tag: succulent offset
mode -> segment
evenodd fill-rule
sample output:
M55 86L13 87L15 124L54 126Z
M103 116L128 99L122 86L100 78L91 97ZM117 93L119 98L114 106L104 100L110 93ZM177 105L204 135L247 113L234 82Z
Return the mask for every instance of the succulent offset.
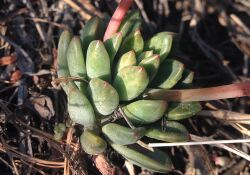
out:
M74 36L69 32L65 31L61 34L58 47L58 77L67 79L60 84L67 95L68 101L68 110L71 120L76 123L84 126L84 131L80 138L80 141L83 149L86 153L94 155L104 152L108 144L109 145L131 163L155 172L166 172L171 171L173 167L169 156L164 152L158 149L150 150L141 146L137 143L141 139L147 137L160 141L168 142L189 141L189 134L186 128L175 120L180 120L190 117L202 109L198 102L185 103L169 102L167 100L156 100L144 98L143 93L149 88L161 88L165 89L176 88L189 88L192 84L193 76L193 72L184 68L183 64L179 61L169 56L178 41L172 33L168 32L161 32L146 40L142 36L140 31L141 19L138 11L132 11L126 17L119 28L119 32L113 35L113 37L103 42L101 40L105 26L99 18L95 17L88 21L82 31L80 37ZM160 123L162 119L166 120L164 126Z

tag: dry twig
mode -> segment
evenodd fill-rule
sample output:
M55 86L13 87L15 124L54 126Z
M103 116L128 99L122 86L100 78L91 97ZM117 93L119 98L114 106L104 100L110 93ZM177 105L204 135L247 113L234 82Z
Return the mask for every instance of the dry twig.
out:
M250 124L250 116L249 114L245 114L231 111L223 110L218 110L214 111L210 110L202 110L196 115L203 116L207 116L216 118L220 120L222 120L228 122L239 123L246 124Z

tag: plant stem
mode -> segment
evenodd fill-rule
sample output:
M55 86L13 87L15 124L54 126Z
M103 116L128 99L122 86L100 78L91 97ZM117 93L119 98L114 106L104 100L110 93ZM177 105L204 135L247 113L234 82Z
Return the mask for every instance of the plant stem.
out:
M237 83L233 84L214 87L207 88L193 89L177 90L157 89L150 89L145 92L144 96L147 98L153 99L170 101L181 102L202 101L216 100L223 99L241 97L250 95L250 82L243 82L241 83Z
M111 38L112 35L117 32L122 21L127 12L132 4L133 0L121 0L112 17L105 32L103 40L105 41L110 38Z

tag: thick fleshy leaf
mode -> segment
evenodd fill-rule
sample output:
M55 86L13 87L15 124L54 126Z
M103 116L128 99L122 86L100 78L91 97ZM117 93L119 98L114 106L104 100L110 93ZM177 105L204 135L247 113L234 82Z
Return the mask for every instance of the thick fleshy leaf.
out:
M202 108L199 102L185 102L181 103L177 102L170 102L169 105L169 107L165 116L167 119L168 120L180 120L191 117L192 116L199 112Z
M115 57L115 56L119 49L122 41L122 35L119 31L119 33L114 34L112 37L104 42L105 47L109 55L111 66L113 62L113 61Z
M193 72L189 70L185 69L182 76L183 78L182 77L181 82L187 84L191 84L193 82L194 76L194 72Z
M129 66L135 66L136 64L136 58L135 53L132 49L132 51L130 51L126 53L123 54L120 58L115 68L115 73L116 75L118 71L119 72L122 68Z
M137 58L137 63L139 63L144 59L149 57L153 55L153 50L149 50L151 51L145 51L140 54L139 55Z
M130 34L131 33L132 33L136 30L140 28L141 24L142 23L140 14L138 10L134 11L132 11L127 15L126 16L123 20L120 26L118 31L122 33L123 37L124 37Z
M173 87L181 78L184 69L184 65L180 62L176 60L171 59L167 59L161 64L158 72L154 80L154 83L157 87L165 89L169 89Z
M177 56L180 49L180 43L181 35L179 33L169 32L165 32L167 33L173 37L172 45L170 53L168 56L170 57L174 57Z
M86 96L82 93L80 91L77 87L77 86L71 83L69 84L68 85L68 90L66 93L68 97L68 109L69 115L72 121L74 121L74 122L82 125L86 128L94 128L96 123L96 120L93 108L90 103Z
M94 131L86 129L82 134L80 138L80 142L83 149L87 154L95 155L100 154L104 152L107 146L107 145L106 141L96 134Z
M158 149L154 149L154 151L151 151L136 144L131 145L127 146L120 145L112 143L111 142L111 147L129 161L131 162L131 163L154 172L162 172L162 173L170 171L173 169L173 166L171 161L168 155L164 152Z
M60 141L61 140L63 136L65 131L66 131L66 127L64 123L60 123L56 124L53 130L54 132L54 139Z
M108 123L110 124L107 124L102 127L102 131L105 136L110 142L121 145L126 145L135 143L145 135L145 128L141 127L136 128L132 129L118 124L112 123Z
M119 103L119 96L117 92L109 83L98 78L95 78L90 80L88 88L88 94L97 112L102 115L108 115L112 113L115 110Z
M162 100L139 100L127 105L124 107L123 108L124 112L129 120L135 124L145 124L152 123L158 120L163 116L166 111L167 107L167 102Z
M129 51L134 50L137 56L143 51L144 43L140 30L136 30L136 31L127 37L126 37L122 43L121 47L119 51L119 55L121 55Z
M187 69L184 69L182 76L182 77L178 83L174 86L174 88L178 88L182 89L185 88L189 88L193 85L192 84L194 77L194 72L191 71Z
M67 57L67 53L68 47L72 38L72 34L69 31L65 30L61 35L59 40L58 47L58 68L57 73L59 78L66 78L70 76L70 74L68 66ZM67 95L68 96L69 96L70 90L76 88L77 90L77 87L73 81L62 81L60 84L63 89Z
M99 40L95 40L90 43L90 44L87 51L86 65L87 73L89 79L95 78L99 78L106 81L110 81L111 77L110 62L109 56L105 48L103 43Z
M187 130L183 125L177 122L173 121L167 121L164 130L163 130L162 126L153 126L148 129L147 128L146 136L157 140L168 142L184 142L190 140L189 132Z
M59 78L62 77L66 77L70 76L67 62L67 58L66 56L68 47L70 42L72 38L72 34L69 31L65 30L61 35L59 39L58 48L58 64L57 73Z
M159 54L161 58L161 62L163 62L167 57L170 52L172 45L173 40L173 36L168 33L169 32L161 32L155 35L151 38L145 43L145 47L144 50L153 50L155 54L156 53Z
M69 71L71 76L77 77L83 79L83 80L87 80L87 74L86 69L85 62L82 50L80 38L75 36L76 37L73 37L68 47L67 54L67 59ZM75 83L80 90L81 92L85 93L86 91L87 83L85 82L75 82Z
M102 26L100 18L96 17L94 17L89 20L89 22L88 20L84 27L80 32L81 36L80 36L82 44L84 56L86 56L86 53L90 43L92 42L90 41L101 39L102 34L103 34L101 29L100 31L101 26Z
M63 139L64 133L60 132L56 132L55 134L54 132L53 138L57 141L61 141L62 137Z
M126 101L131 100L135 98L141 94L145 89L147 86L149 81L145 68L141 66L127 66L119 71L114 80L113 85L117 91L119 95L121 101Z
M144 67L146 70L150 81L154 78L158 71L160 64L160 56L155 54L156 55L153 55L142 60L139 64L139 65Z

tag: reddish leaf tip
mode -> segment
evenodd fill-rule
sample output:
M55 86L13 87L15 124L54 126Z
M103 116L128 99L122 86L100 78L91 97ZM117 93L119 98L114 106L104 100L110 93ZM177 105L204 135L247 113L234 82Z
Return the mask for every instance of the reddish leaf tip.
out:
M138 66L138 72L142 72L144 69L144 67L142 66Z
M118 32L117 35L118 37L122 37L122 32Z

